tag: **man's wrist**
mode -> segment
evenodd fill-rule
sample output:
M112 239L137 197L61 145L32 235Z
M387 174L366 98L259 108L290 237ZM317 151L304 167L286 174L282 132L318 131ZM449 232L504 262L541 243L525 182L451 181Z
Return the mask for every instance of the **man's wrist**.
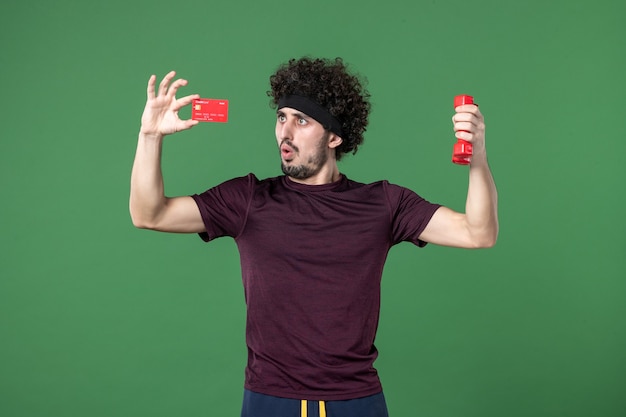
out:
M145 130L141 129L140 128L139 137L142 140L149 140L160 141L163 139L164 135L160 134L160 133L144 131Z
M488 165L486 150L481 152L476 152L472 155L471 160L471 165L477 166L482 165Z

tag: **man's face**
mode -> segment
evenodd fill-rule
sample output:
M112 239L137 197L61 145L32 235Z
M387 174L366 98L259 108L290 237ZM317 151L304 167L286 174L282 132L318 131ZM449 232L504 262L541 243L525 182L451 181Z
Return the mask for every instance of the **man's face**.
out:
M303 180L308 179L318 174L329 161L331 154L330 135L319 122L299 111L288 107L283 107L277 113L276 129L275 131L281 158L281 167L284 174L296 180Z

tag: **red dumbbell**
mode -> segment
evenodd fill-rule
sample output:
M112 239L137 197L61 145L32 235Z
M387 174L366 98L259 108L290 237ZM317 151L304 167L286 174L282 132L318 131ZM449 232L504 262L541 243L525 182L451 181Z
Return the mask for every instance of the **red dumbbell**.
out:
M456 164L464 165L468 165L471 161L471 157L473 153L471 143L461 139L457 139L457 141L454 145L453 149L452 162ZM454 97L454 108L462 105L469 104L474 104L474 100L472 96L466 95L459 95Z

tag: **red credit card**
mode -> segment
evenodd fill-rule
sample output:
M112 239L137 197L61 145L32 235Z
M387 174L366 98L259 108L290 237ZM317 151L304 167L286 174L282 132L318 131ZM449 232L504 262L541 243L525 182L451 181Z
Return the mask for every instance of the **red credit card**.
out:
M195 120L207 122L222 122L224 123L228 121L228 100L222 99L211 99L201 98L192 100L192 120Z

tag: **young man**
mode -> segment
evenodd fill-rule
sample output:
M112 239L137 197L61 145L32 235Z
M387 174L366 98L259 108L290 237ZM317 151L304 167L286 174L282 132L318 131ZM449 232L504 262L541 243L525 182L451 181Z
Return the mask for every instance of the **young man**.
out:
M155 91L156 77L150 76L131 182L130 211L134 226L168 232L198 233L206 242L225 235L234 238L239 248L247 309L246 339L248 350L242 417L282 417L308 415L336 417L381 417L388 416L382 388L373 365L378 353L374 345L380 302L380 282L387 253L392 246L405 240L422 247L429 243L465 248L481 248L494 246L498 234L497 193L486 159L484 118L476 105L458 106L452 122L457 137L472 142L474 151L469 171L469 185L465 214L426 201L411 190L383 181L365 185L348 179L339 170L337 162L347 152L355 153L362 142L370 108L369 96L356 76L349 73L341 59L330 60L305 58L284 63L270 78L272 103L277 107L276 136L283 176L259 180L252 174L230 180L195 196L165 197L160 164L163 136L191 128L199 122L179 119L178 110L190 104L197 94L175 99L176 91L188 81L175 78L175 72L168 73Z

